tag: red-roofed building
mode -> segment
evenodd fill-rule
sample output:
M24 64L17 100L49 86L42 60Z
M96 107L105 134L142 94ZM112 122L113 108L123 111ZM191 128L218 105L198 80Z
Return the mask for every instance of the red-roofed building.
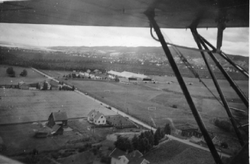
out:
M127 153L116 148L110 153L109 157L110 155L111 159L111 164L149 164L150 162L143 158L143 157L142 153L137 150L134 151L130 153Z

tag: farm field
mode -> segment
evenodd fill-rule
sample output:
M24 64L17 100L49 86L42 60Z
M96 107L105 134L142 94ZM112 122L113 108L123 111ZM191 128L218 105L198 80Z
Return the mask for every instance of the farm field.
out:
M181 89L176 78L175 77L165 76L152 76L152 78L161 83L156 84L148 83L144 85L157 89L162 90L164 89L168 91L177 92L182 93ZM185 81L190 92L192 96L209 97L214 98L211 94L197 78L184 78ZM238 95L235 92L230 85L226 80L218 80L218 82L224 94L227 99L239 99ZM247 80L237 80L236 83L246 96L248 96L249 85ZM218 98L219 96L212 80L213 79L202 79L208 87Z
M92 100L82 96L72 91L48 91L30 90L8 89L0 89L1 102L0 107L1 108L0 115L0 124L6 124L27 122L47 120L51 112L57 112L59 111L66 112L69 119L70 118L87 117L87 114L93 109L99 110L106 115L111 115L115 114L115 113L101 105Z
M50 91L32 90L10 89L0 88L0 95L1 99L0 108L0 124L8 124L29 122L47 120L51 112L64 111L66 112L69 118L83 117L87 117L87 114L93 109L99 110L106 115L114 115L115 113L94 101L94 100L82 96L75 92L71 91L62 91L56 90ZM12 83L16 84L21 81L28 82L39 82L45 80L46 78L35 72L34 73L32 69L19 67L13 67L16 72L21 71L25 68L28 72L28 77L19 77L19 76L11 78L6 76L6 72L7 66L0 66L0 84L10 84L9 80L11 79Z
M41 124L40 123L38 124L29 123L25 124L11 125L4 126L0 126L0 135L2 138L7 149L2 152L5 155L10 156L14 155L30 153L33 149L37 149L41 152L42 151L55 150L65 145L68 140L79 138L73 131L65 131L63 135L56 136L44 138L34 138L35 131L37 131L41 129L43 129Z
M187 127L198 127L184 96L181 91L175 77L167 77L169 81L174 81L170 84L155 83L157 84L148 83L132 84L126 84L114 82L98 81L71 80L69 79L65 82L74 86L85 93L122 111L129 114L138 119L152 126L159 127L163 127L166 123L173 122L175 128L180 129ZM185 78L186 83L191 82L193 85L188 85L195 104L203 119L208 131L212 133L218 137L228 141L230 147L234 150L239 148L239 144L236 138L235 134L226 132L215 126L213 122L215 118L224 119L229 119L222 105L201 85L197 79ZM230 107L233 107L246 110L246 108L236 95L233 90L228 89L229 87L224 80L218 81L221 85ZM236 81L243 91L248 91L248 81ZM210 79L206 79L205 82L214 93L217 93ZM162 82L167 79L162 79Z
M9 77L6 72L6 69L10 66L4 65L0 65L0 85L6 84L11 85L16 85L20 82L22 81L26 83L42 82L43 81L47 79L47 78L35 72L30 68L26 68L14 66L12 66L15 72L16 76L17 77ZM27 76L25 77L20 76L20 74L25 68L27 71Z
M98 99L138 118L152 125L161 126L165 125L169 120L169 119L173 121L176 127L185 125L187 124L192 125L196 125L195 121L183 94L168 92L151 88L146 86L133 84L129 85L118 83L114 83L94 81L78 81L74 80L70 81L69 80L66 82L73 84L79 89ZM194 97L193 100L201 114L204 118L204 120L207 125L209 130L214 132L215 131L219 132L220 130L215 127L211 122L214 117L227 118L226 114L224 110L221 105L216 100L209 98ZM173 105L177 105L177 108L174 108Z
M210 164L214 163L214 161L212 155L208 152L195 148L189 146L179 142L172 140L160 145L159 147L145 155L144 157L152 163L157 164L166 164L164 163L173 164L202 164Z

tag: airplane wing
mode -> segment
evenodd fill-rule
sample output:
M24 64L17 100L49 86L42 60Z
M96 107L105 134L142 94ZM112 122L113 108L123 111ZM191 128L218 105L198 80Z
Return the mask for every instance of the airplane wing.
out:
M0 0L0 23L18 23L41 24L75 25L86 26L109 26L132 27L148 27L149 23L147 17L143 14L148 8L154 6L155 8L156 17L155 18L160 27L165 28L188 28L192 23L197 22L198 28L217 27L218 21L223 21L226 23L226 27L249 27L249 0L28 0L24 1Z

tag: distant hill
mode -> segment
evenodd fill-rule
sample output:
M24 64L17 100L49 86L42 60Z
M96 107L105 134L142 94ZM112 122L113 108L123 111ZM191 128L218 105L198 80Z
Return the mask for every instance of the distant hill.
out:
M36 68L44 69L67 70L75 70L98 69L103 70L103 72L111 70L122 71L127 71L146 74L147 75L174 75L171 67L161 47L88 47L84 46L76 47L48 47L39 49L30 47L26 48L20 48L7 46L5 47L0 47L0 63L5 64L24 66L32 66ZM179 50L191 64L194 69L198 72L201 77L206 78L210 78L210 77L202 57L201 58L200 52L188 49L179 48ZM246 78L242 75L232 66L216 53L216 56L226 71L235 79L241 79L246 80ZM169 47L180 70L183 76L190 77L195 77L184 64L173 47ZM237 64L248 70L249 66L248 57L233 55L228 56ZM211 67L215 73L217 78L224 78L212 60L208 57L207 57Z
M49 49L60 51L70 54L71 53L84 54L88 54L102 56L112 56L115 58L119 58L122 60L124 57L124 55L130 56L132 58L147 58L149 59L153 57L151 56L158 57L159 61L165 61L167 60L164 53L162 48L160 47L110 47L106 46L94 47L78 46L80 47L66 47L60 46L62 47L49 47ZM198 51L190 50L191 49L178 48L181 53L187 58L189 62L195 65L200 66L205 66L205 64L201 55ZM249 57L237 55L228 55L235 63L243 67L248 70L249 66ZM230 67L230 64L223 59L218 55L216 55L219 60L224 67ZM173 47L169 47L170 50L175 57L178 57L177 53L175 52ZM208 60L212 60L209 57Z

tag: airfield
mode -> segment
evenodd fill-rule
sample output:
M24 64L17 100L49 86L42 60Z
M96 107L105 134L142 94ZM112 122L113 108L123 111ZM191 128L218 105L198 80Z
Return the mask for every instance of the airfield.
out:
M190 109L175 77L165 76L152 76L158 83L133 83L127 84L114 82L95 80L70 79L66 80L63 78L59 79L68 84L73 85L80 90L97 99L125 112L137 117L151 125L154 121L157 126L163 125L170 119L172 120L177 128L186 124L197 126ZM223 107L204 86L200 83L198 79L192 78L184 78L194 102L201 115L202 115L208 129L214 131L220 131L213 126L210 122L213 118L228 118ZM238 108L243 110L247 109L230 86L225 80L218 80L222 90L228 102L230 107ZM218 99L219 97L211 79L206 79L204 80L209 89L215 94ZM248 81L242 81L237 81L237 83L246 95L248 96ZM58 77L59 71L44 71L54 77ZM178 107L173 107L174 104Z
M0 106L0 135L7 148L3 154L7 155L16 159L37 147L41 151L47 151L58 150L64 147L71 148L75 146L82 146L80 143L71 145L70 141L75 142L84 137L91 138L92 143L104 138L108 134L113 133L113 129L93 130L89 129L90 125L87 123L86 118L89 112L93 109L100 111L106 115L116 115L116 113L99 103L102 102L111 106L153 127L163 127L167 123L173 124L175 129L180 129L184 127L198 127L175 78L168 76L152 76L158 83L135 83L127 84L111 81L75 79L66 79L62 76L70 72L67 71L57 71L41 70L51 76L70 85L74 85L78 90L84 93L88 96L83 96L73 91L61 91L55 90L49 91L27 90L0 88L1 101ZM213 123L213 118L228 118L221 104L210 94L206 90L197 79L189 78L185 78L188 88L208 130L228 142L232 153L240 148L235 136L216 127ZM166 161L173 163L186 159L186 152L197 154L209 163L213 160L210 153L196 148L191 148L176 141L171 141L158 148L154 156L154 150L145 157L149 159L154 163L163 163ZM62 137L56 137L38 140L33 138L34 132L43 129L51 112L56 112L62 111L67 113L69 121L69 127ZM21 81L28 83L32 83L47 80L47 78L39 74L30 68L25 68L29 72L27 77L19 77L11 78L6 75L6 70L7 66L0 66L1 85L6 84L16 84ZM226 82L220 79L220 83L228 101L231 106L245 110L243 105ZM237 81L238 85L248 94L248 81ZM205 79L206 83L215 94L216 91L211 80ZM176 145L179 151L173 152L164 158L163 152L169 151L176 148ZM201 163L195 155L189 162ZM21 67L14 67L17 75L24 69ZM156 154L158 155L160 161L157 162ZM95 99L87 98L90 96Z
M142 121L151 126L156 127L163 127L167 123L173 123L174 128L179 129L198 127L184 96L175 77L171 76L151 76L157 83L133 83L127 84L110 81L101 80L71 79L66 80L60 76L58 80L63 81L68 84L73 85L81 91L100 101L110 105L111 106ZM231 153L240 148L239 144L234 133L234 132L229 133L215 126L213 121L216 119L229 119L224 108L210 92L200 83L198 79L192 78L184 78L185 81L195 104L199 112L208 131L212 133L222 140L230 144L231 149L232 147ZM229 106L247 111L247 109L227 82L226 80L218 80L222 90L228 102ZM235 82L248 97L248 81L240 80ZM203 79L203 80L212 92L219 98L215 87L211 79ZM58 75L65 75L66 72L54 71L43 71L53 77L58 77Z

